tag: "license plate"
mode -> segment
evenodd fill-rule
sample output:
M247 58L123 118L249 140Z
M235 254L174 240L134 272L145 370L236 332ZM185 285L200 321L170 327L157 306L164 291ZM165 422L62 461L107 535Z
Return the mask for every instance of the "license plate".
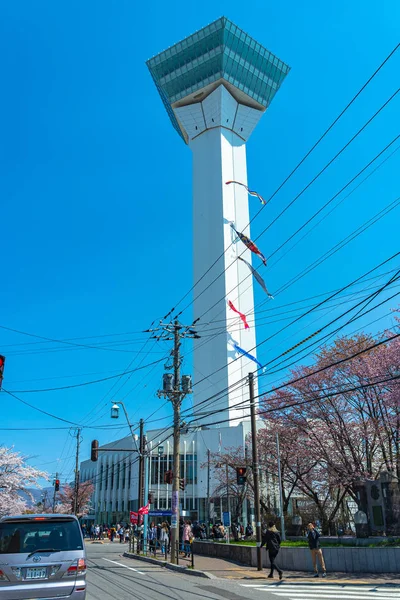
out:
M42 579L46 578L47 574L47 569L45 568L27 568L26 573L26 579Z

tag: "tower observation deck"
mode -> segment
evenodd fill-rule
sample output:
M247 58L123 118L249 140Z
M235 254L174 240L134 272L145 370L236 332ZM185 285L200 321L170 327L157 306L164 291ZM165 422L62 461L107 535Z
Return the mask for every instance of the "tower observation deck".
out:
M236 229L250 237L248 197L246 190L239 186L225 185L228 180L235 180L247 185L246 142L263 114L269 106L289 71L289 67L224 16L147 61L147 65L174 128L193 152L193 273L195 282L193 307L195 319L201 317L197 325L202 338L194 341L194 413L199 416L211 409L220 411L215 416L216 421L227 419L234 426L249 410L234 406L248 399L246 386L239 383L256 366L248 358L238 355L232 348L233 341L256 357L253 284L247 266L236 258L246 249L241 243L235 244L230 222L234 223ZM244 329L238 317L227 306L228 299L252 321L250 329ZM246 250L243 257L251 264L251 252ZM209 403L203 401L213 396Z

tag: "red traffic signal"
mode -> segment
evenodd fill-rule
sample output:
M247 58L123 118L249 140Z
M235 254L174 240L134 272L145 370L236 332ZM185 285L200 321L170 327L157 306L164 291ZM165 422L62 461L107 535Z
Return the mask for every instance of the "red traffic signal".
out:
M247 467L236 467L237 484L240 485L245 485L246 483L247 477L246 475Z
M5 360L5 356L1 355L0 356L0 390L1 388L2 382L4 370Z
M55 481L55 490L56 492L59 491L60 485L60 481L61 480L57 479Z
M91 461L96 462L98 459L98 450L99 444L98 440L93 440L91 444Z
M164 483L167 484L172 484L173 480L173 474L172 470L169 470L164 473Z

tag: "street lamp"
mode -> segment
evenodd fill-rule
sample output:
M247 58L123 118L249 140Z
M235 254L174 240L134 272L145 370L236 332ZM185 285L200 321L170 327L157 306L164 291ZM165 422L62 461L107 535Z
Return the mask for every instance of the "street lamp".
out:
M111 418L118 419L119 417L119 405L115 403L114 403L111 408Z

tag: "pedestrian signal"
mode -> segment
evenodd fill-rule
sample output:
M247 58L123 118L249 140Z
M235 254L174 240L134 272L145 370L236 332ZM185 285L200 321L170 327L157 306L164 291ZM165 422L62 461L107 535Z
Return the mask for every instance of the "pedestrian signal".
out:
M186 483L185 479L180 479L179 483L179 487L181 491L185 490L186 484Z
M245 485L246 483L247 478L246 474L247 468L245 467L236 467L236 471L237 483L239 485Z
M167 484L172 484L173 480L173 472L170 470L169 470L164 473L164 483Z

